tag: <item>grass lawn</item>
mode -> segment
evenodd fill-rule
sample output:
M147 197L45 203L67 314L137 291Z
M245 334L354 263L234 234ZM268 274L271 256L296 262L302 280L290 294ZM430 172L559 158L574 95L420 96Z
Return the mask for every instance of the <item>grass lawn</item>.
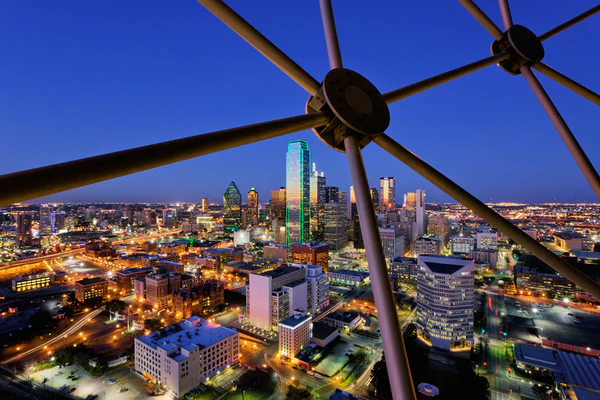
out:
M271 395L263 392L247 391L243 394L238 392L229 392L226 396L221 399L223 400L263 400Z

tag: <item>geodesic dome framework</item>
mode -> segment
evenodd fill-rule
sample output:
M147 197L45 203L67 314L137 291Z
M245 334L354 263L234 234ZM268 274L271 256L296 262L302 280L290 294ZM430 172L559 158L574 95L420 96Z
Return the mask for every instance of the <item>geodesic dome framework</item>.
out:
M386 265L362 156L361 149L372 141L533 254L595 298L600 300L600 285L558 257L448 178L384 133L390 122L388 105L486 67L495 64L511 75L523 75L597 196L600 198L600 177L573 134L532 70L536 70L600 107L600 95L587 88L543 63L544 53L543 42L600 11L600 4L541 35L536 35L524 26L513 24L508 0L499 0L504 32L471 0L458 0L492 36L491 56L401 88L383 94L361 74L343 67L331 0L319 0L331 70L320 83L221 0L197 0L308 92L310 96L306 105L306 114L272 121L204 134L0 176L0 205L7 205L123 176L177 162L308 129L312 129L331 148L346 153L353 185L379 319L387 366L394 399L413 399L415 395L393 296L388 280Z

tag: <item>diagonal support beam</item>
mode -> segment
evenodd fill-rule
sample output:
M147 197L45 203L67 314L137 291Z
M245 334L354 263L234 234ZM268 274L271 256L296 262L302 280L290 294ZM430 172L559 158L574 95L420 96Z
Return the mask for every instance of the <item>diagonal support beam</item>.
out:
M416 399L401 328L398 319L395 300L391 289L387 267L373 205L361 151L356 136L352 135L344 139L344 143L353 185L355 189L356 201L369 271L373 289L373 294L378 313L387 368L392 394L394 400Z
M313 77L270 41L255 28L221 0L197 0L206 8L224 23L261 53L281 70L294 80L310 94L315 95L321 85Z
M320 7L326 41L330 66L331 69L342 68L343 66L341 54L335 22L331 0L320 0Z
M494 38L494 39L499 40L503 37L503 33L489 17L471 0L458 0L462 5Z
M538 36L540 41L544 41L567 29L576 24L597 13L600 12L600 5L597 5L588 10L581 14L563 23Z
M396 142L387 135L383 134L375 138L375 142L386 151L460 203L467 207L483 219L533 254L556 271L591 295L596 299L600 301L600 285L577 269L563 260L504 218L431 166L414 154Z
M418 82L409 85L383 94L384 99L388 105L395 102L406 98L435 87L458 78L477 71L484 68L498 63L510 57L510 53L501 53L480 60L455 69Z
M219 131L116 152L43 167L0 176L0 205L7 205L32 199L120 177L189 159L305 130L325 125L332 119L321 112L308 114Z
M558 110L533 72L528 66L524 66L519 69L524 77L564 142L572 156L597 196L600 200L600 177L595 168L580 145Z
M513 25L513 21L511 12L508 0L499 0L499 4L501 12L503 22L505 30L508 30Z
M532 65L532 69L533 68L550 78L586 99L595 104L600 106L600 95L594 92L582 85L559 72L545 64L540 62Z

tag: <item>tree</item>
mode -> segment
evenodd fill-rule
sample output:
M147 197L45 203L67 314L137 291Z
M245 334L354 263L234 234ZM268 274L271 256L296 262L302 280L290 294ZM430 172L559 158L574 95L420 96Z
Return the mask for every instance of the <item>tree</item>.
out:
M147 319L144 321L144 325L145 329L151 331L155 331L161 328L163 326L158 318L153 318L155 319Z
M111 312L116 313L121 313L126 307L126 305L124 301L118 300L112 300L106 304L106 309Z
M42 331L52 326L55 321L52 318L49 312L43 311L38 311L30 317L29 321L29 325L31 325L33 330L36 332Z
M297 400L302 400L311 399L314 397L312 392L305 388L306 387L291 385L292 384L288 385L288 391L286 395L286 399Z

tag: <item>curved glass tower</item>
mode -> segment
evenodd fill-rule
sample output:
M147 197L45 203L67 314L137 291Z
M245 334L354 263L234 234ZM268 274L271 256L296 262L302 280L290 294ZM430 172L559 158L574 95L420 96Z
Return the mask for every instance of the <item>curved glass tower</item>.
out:
M240 228L241 222L241 208L242 200L241 195L234 181L232 181L229 185L223 196L223 222L225 231L234 231Z
M289 141L286 159L286 243L289 246L293 244L306 242L310 240L310 161L310 152L306 141Z

